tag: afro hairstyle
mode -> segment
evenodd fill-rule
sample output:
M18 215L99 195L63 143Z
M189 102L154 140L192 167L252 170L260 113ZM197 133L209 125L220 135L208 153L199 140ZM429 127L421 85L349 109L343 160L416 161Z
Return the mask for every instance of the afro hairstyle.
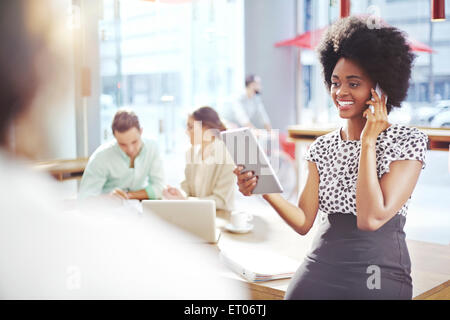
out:
M402 101L406 98L410 79L412 66L416 56L411 51L405 36L399 29L386 25L382 25L376 28L369 22L370 17L361 17L349 16L349 17L337 20L327 31L317 49L323 72L324 80L329 90L331 86L331 76L336 64L340 58L350 59L358 64L374 82L378 83L388 97L387 106L388 114L393 107L400 107Z

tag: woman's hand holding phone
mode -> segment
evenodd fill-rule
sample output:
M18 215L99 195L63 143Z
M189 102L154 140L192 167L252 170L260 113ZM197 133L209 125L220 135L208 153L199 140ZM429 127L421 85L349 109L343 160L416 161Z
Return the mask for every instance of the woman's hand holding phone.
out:
M383 92L380 96L372 87L371 91L372 95L372 99L365 103L369 105L372 105L374 109L373 112L369 107L364 111L363 115L367 120L364 128L361 134L361 143L366 144L371 144L375 145L377 138L379 134L390 126L388 122L388 117L386 104L387 98Z

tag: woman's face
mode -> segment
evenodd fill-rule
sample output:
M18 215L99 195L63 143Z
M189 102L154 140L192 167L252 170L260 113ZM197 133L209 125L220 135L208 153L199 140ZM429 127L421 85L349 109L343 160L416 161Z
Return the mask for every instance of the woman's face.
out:
M200 121L196 121L193 116L189 116L187 122L186 132L190 139L191 145L201 144L203 142L210 142L211 140L211 135L208 131L208 127L204 125L202 125Z
M340 58L337 63L333 71L331 79L331 96L341 118L348 119L362 117L363 112L367 109L368 105L366 103L371 97L371 88L375 88L375 83L370 79L363 69L360 68L359 65L351 60L344 58Z
M190 139L191 145L194 145L195 141L194 129L194 125L195 119L191 116L189 116L187 122L186 132Z

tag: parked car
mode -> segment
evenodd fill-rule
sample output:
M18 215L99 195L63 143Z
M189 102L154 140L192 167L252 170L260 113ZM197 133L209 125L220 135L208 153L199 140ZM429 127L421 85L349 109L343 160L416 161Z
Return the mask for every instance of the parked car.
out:
M388 118L391 123L407 125L411 123L412 117L412 108L411 104L407 102L403 102L401 106L401 108L393 108L391 112L389 113Z
M450 107L445 111L443 111L434 116L432 121L430 125L433 127L450 127Z
M422 106L417 108L416 111L415 116L419 124L424 124L426 125L431 123L436 115L446 111L450 109L450 100L441 100L436 103L435 106Z

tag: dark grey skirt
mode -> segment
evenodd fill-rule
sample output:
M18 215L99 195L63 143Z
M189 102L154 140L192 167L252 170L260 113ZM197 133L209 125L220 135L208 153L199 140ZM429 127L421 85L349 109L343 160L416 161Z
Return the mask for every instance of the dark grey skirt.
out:
M349 214L329 214L318 217L319 229L316 235L310 252L294 275L286 292L285 299L412 299L411 264L403 229L406 220L404 216L397 214L377 231L362 231L357 228L356 216Z

